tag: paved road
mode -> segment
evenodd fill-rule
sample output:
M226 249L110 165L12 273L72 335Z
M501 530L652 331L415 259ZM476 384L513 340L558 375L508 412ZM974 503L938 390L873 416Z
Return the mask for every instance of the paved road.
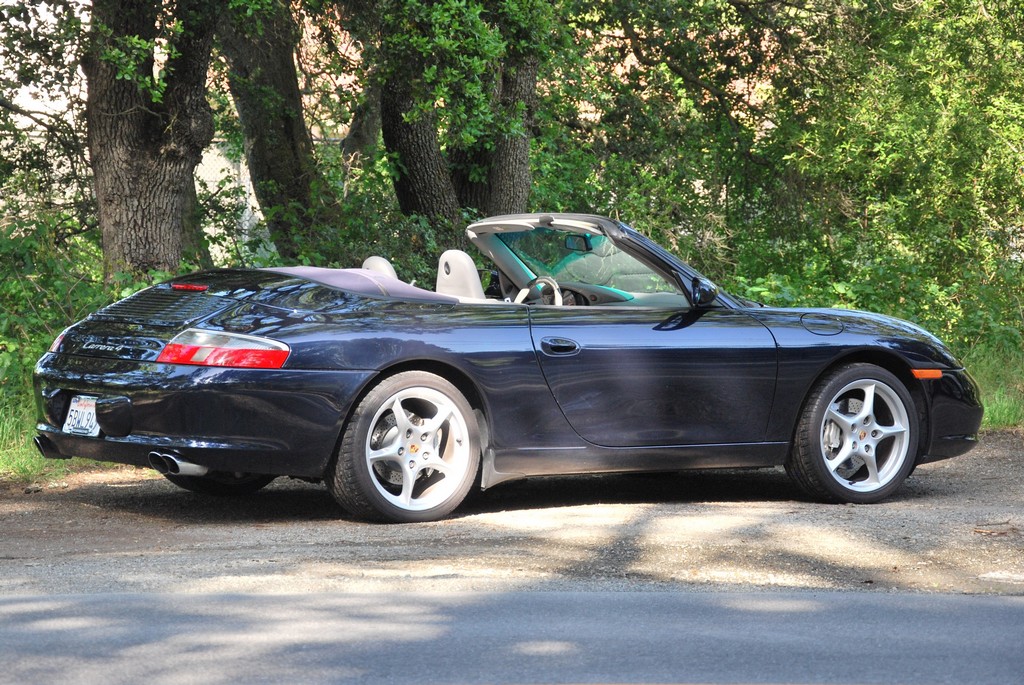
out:
M1024 435L1006 432L988 435L972 454L920 468L892 501L860 508L802 501L779 470L541 480L503 485L469 503L449 520L424 525L384 526L354 522L341 513L321 486L282 479L252 498L205 498L182 491L148 471L81 472L56 483L0 484L0 683L205 683L296 682L365 683L870 683L1024 685Z
M868 683L1018 685L1024 680L1024 597L855 593L513 592L505 593L238 595L129 594L7 597L0 600L0 682L21 683L348 683L659 683Z
M800 499L781 470L564 478L503 484L468 503L450 520L411 526L370 525L348 519L321 485L281 479L250 498L215 498L186 493L147 469L79 473L63 482L0 488L0 596L121 592L260 593L436 591L720 590L733 591L839 590L1024 595L1024 434L986 434L982 445L966 456L921 467L892 500L868 507L823 505Z

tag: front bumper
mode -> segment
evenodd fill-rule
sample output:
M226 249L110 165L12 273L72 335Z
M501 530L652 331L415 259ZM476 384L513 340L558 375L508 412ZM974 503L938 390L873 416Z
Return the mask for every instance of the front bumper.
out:
M977 435L980 428L984 412L977 384L965 369L943 371L942 379L926 383L931 407L930 433L927 445L917 463L927 463L961 455L977 445Z

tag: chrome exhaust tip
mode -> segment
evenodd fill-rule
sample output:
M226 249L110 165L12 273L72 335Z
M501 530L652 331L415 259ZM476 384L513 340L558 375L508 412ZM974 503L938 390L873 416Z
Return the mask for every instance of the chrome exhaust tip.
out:
M182 460L179 456L169 453L164 453L153 451L148 454L150 466L163 475L172 474L170 475L202 476L208 474L209 468Z

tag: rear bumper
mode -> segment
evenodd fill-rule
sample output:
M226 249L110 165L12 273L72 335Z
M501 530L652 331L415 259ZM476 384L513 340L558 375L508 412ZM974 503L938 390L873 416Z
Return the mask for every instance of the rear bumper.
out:
M337 441L353 400L373 375L373 371L245 370L133 362L48 354L37 364L35 380L38 413L37 442L43 455L49 458L83 457L100 461L148 466L150 451L173 452L189 462L217 470L314 477L322 476L336 447ZM61 430L73 395L97 396L98 437L75 435Z
M931 416L929 441L917 463L927 463L961 455L973 448L977 443L977 435L980 428L984 412L979 389L972 377L964 369L944 371L941 379L928 382L930 393Z

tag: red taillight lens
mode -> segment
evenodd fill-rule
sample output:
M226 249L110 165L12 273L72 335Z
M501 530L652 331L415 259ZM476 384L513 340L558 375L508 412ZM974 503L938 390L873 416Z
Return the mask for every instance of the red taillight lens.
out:
M170 287L174 290L182 291L203 292L209 289L208 285L185 283L172 283Z
M167 344L157 359L158 362L166 363L224 367L274 369L282 367L289 356L290 348L282 342L252 336L197 329L189 329L179 334Z
M65 336L69 329L64 329L56 338L52 343L48 350L51 354L57 352Z

